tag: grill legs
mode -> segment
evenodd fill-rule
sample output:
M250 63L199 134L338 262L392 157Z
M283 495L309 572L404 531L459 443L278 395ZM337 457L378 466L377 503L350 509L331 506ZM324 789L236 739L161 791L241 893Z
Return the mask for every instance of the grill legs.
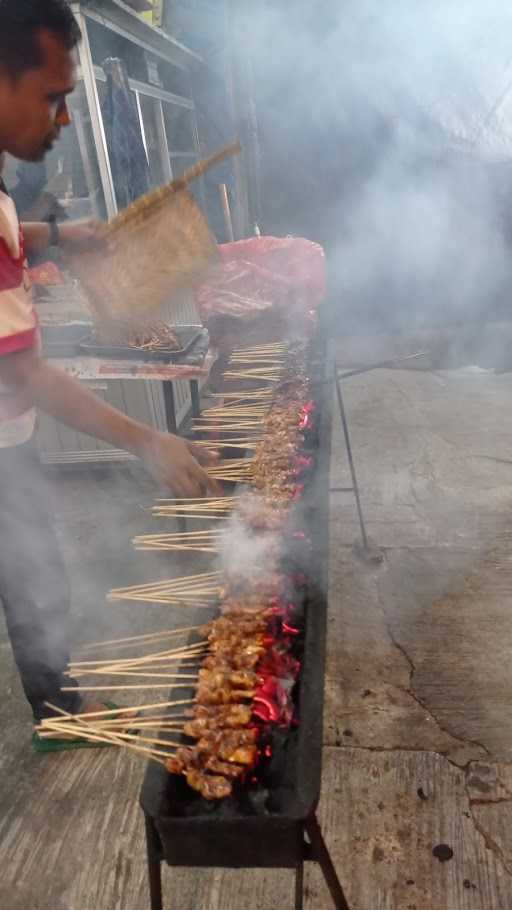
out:
M316 816L312 815L305 823L305 832L309 839L309 843L304 842L304 855L297 867L295 873L295 910L303 910L304 902L304 859L316 861L320 866L331 896L335 910L350 910L322 834ZM146 833L149 883L150 891L150 910L163 910L162 882L161 871L162 854L160 841L152 819L146 815Z
M148 864L148 871L150 894L150 904L151 910L163 910L162 882L161 869L161 852L159 839L152 820L146 816L146 837Z
M304 863L302 862L296 867L295 878L295 910L303 910L303 902L304 892L303 888L304 884Z
M332 898L334 907L338 910L350 910L335 869L330 855L327 848L316 816L312 815L306 822L305 829L309 837L311 848L310 852L311 854L310 858L316 860L319 864Z

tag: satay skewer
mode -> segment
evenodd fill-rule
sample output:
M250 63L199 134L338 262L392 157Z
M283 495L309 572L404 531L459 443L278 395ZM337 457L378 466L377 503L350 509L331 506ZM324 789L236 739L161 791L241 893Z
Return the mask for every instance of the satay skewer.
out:
M185 722L190 719L184 715L178 716L176 720L166 719L174 716L172 715L165 715L161 716L149 717L148 719L129 721L129 729L141 729L145 728L152 729L159 727L167 729L173 729L182 730ZM125 720L96 720L95 726L110 728L120 727L124 729L127 725Z
M197 625L190 627L182 627L178 629L168 630L153 633L149 633L106 641L85 644L81 646L80 650L90 650L95 648L114 647L119 646L126 647L138 644L144 641L165 639L174 637L196 631L202 627Z
M169 683L155 684L112 685L102 686L81 686L78 692L105 692L113 690L120 691L158 689L183 689L194 688L194 684L187 682L181 684L175 684L169 685ZM61 692L77 692L76 687L61 687Z
M195 698L182 699L155 703L148 705L139 705L126 707L121 707L114 709L106 709L94 712L85 712L74 714L70 714L61 709L49 702L45 702L45 706L59 715L75 720L109 716L113 718L122 715L127 715L131 712L137 712L136 716L141 712L163 708L175 707L194 704ZM55 722L59 722L59 717L52 717L51 720Z
M49 703L44 703L49 707L60 717L44 718L40 725L39 730L52 730L58 734L69 733L96 741L114 745L123 745L127 748L151 757L161 755L167 758L169 753L151 749L151 750L120 740L118 735L110 732L95 731L94 725L90 721L92 714L73 715L56 706ZM105 712L95 712L96 716Z
M86 738L91 735L102 737L107 741L111 741L113 745L122 745L133 741L141 743L145 743L160 746L165 746L171 749L182 746L184 741L162 740L116 731L111 731L92 725L81 724L77 725L66 725L59 724L58 729L63 730L64 725L67 732L73 732L77 735ZM51 738L54 734L56 725L51 722L37 728L38 735L44 738ZM156 749L155 754L160 754L164 755L172 753L158 752ZM107 734L112 733L112 738Z
M111 670L103 669L101 670L90 670L86 673L78 674L81 676L85 675L90 676L108 676L117 677L119 676L137 678L149 678L189 680L197 680L198 676L197 672L189 674L185 673L155 673L136 670Z
M75 670L85 669L89 667L95 668L103 666L133 666L145 663L165 660L170 661L177 661L191 658L204 653L208 646L206 642L200 641L197 645L169 651L150 652L150 654L139 657L82 661L70 661L69 668Z
M101 732L86 726L72 724L68 725L61 723L57 724L49 723L45 728L46 732L71 734L76 737L95 742L109 744L114 746L123 747L149 758L159 762L165 766L163 758L167 759L172 753L172 751L166 752L152 748L152 749L142 747L121 739L116 735ZM38 730L39 735L43 737L43 730Z
M206 573L201 573L194 575L186 576L182 576L172 579L168 579L157 582L152 582L139 585L111 589L110 594L124 593L125 591L138 592L164 590L181 590L190 589L196 587L202 587L207 582L220 580L221 576L221 571Z

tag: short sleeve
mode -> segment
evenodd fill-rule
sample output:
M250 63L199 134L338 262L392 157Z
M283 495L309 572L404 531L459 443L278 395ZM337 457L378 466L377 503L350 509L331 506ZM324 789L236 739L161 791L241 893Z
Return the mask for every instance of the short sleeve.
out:
M25 256L23 240L14 205L7 195L0 192L0 356L18 352L33 347L36 342L37 332L37 320L32 300L32 295Z

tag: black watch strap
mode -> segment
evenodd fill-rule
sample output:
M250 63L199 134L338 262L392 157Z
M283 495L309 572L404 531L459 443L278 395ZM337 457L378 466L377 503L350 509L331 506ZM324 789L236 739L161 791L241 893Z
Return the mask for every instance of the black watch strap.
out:
M49 219L50 239L50 246L58 246L60 241L60 233L58 225L56 219L56 215L51 215Z

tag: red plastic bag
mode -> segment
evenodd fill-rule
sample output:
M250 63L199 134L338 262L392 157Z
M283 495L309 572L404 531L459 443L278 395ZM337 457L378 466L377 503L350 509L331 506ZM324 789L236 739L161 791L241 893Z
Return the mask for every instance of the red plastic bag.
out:
M197 298L202 318L206 324L219 317L242 321L251 321L263 314L285 317L310 315L314 319L314 312L325 295L326 287L325 255L321 246L304 238L256 237L219 246L221 263L209 280L198 289Z

